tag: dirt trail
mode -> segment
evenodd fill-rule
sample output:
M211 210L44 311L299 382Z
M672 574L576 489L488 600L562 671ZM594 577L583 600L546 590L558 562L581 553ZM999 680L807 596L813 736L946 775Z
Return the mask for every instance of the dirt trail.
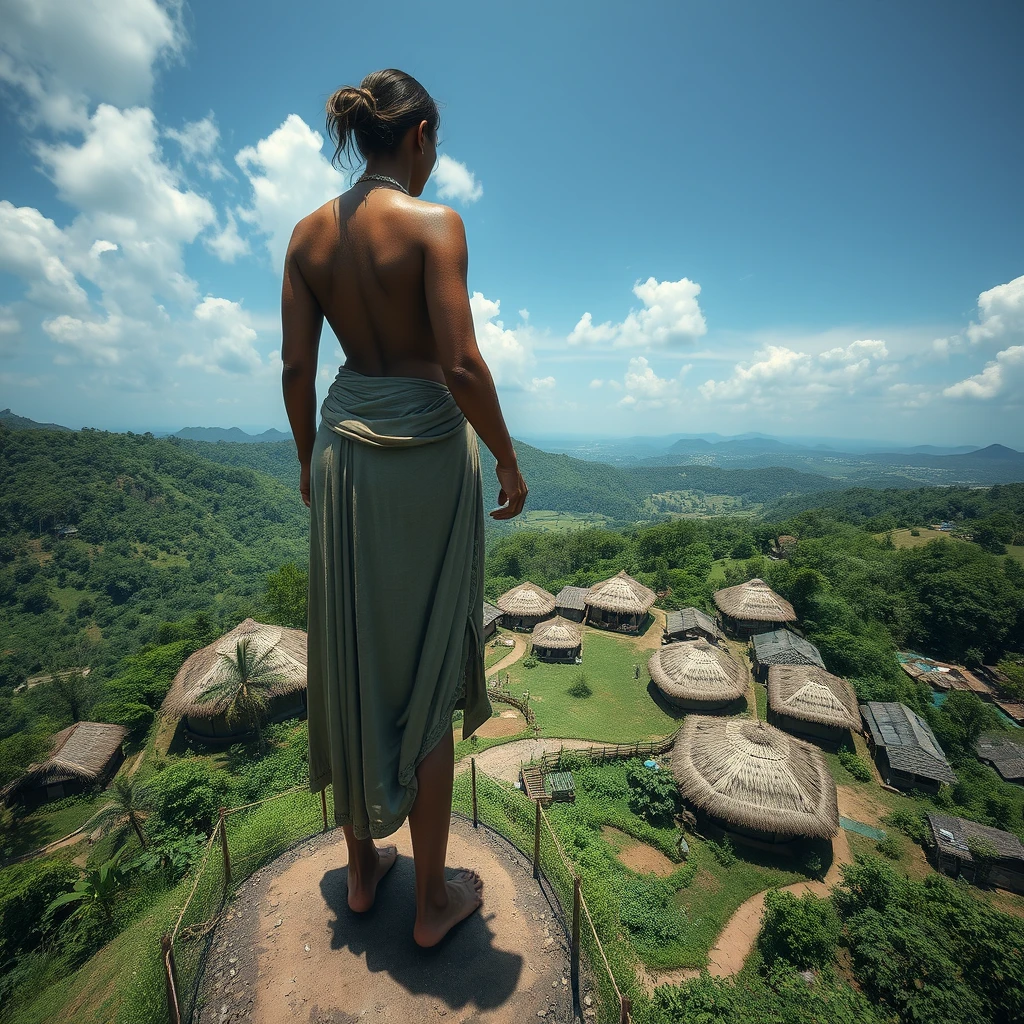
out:
M515 646L507 655L486 670L486 676L489 680L495 675L513 664L526 654L529 634L523 634L510 631L505 634L513 639Z
M580 749L603 746L593 741L570 739L548 738L539 738L514 741L493 747L475 755L478 770L493 778L513 783L518 780L520 764L536 759L545 753L556 752L562 748L569 749ZM456 764L456 772L469 771L470 759L467 755Z
M719 977L732 976L740 971L755 945L760 929L766 891L762 891L749 898L737 908L724 927L715 945L709 952L707 969L711 975ZM845 831L841 829L833 841L833 860L823 881L806 881L794 883L781 888L798 896L810 892L822 898L841 880L841 865L853 862ZM700 975L700 969L684 968L661 972L650 972L641 967L638 971L638 979L648 992L652 993L656 986L666 984L675 985Z
M215 933L200 992L204 1004L196 1019L203 1024L293 1024L349 1024L356 1021L515 1024L542 1018L560 1024L572 1021L567 935L552 915L552 907L531 876L529 861L492 833L457 820L452 823L448 864L474 867L485 880L484 906L432 950L420 950L410 937L415 913L411 839L406 825L387 840L398 845L400 859L380 886L375 907L365 915L352 914L347 907L346 849L340 829L315 838L290 851L243 883Z

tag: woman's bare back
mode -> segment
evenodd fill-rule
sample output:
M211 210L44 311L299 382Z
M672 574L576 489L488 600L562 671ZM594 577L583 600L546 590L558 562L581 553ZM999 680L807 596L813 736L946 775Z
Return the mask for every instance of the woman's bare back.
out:
M448 208L404 195L396 189L359 185L321 207L299 224L291 253L343 350L348 368L368 376L412 376L445 382L430 318L424 285L425 251L429 236L440 228Z

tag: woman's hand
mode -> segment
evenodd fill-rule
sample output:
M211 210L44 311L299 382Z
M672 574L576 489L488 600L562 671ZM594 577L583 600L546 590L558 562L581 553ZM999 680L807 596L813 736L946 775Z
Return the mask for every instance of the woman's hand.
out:
M518 469L518 465L504 466L496 464L496 472L500 486L498 497L499 505L504 507L489 512L492 518L501 520L514 518L522 511L528 491L525 481Z
M308 508L311 505L310 492L310 463L303 463L301 466L299 487L301 496L304 503Z

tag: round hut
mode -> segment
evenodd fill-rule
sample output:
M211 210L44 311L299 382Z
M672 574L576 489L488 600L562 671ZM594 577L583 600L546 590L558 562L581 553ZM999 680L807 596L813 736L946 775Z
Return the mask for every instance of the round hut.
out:
M837 745L845 739L849 730L860 731L861 721L858 700L848 681L814 665L771 665L767 672L768 718L770 722L797 735Z
M581 656L582 632L576 624L558 615L554 617L540 622L533 628L531 640L532 651L541 661L574 663Z
M207 693L222 684L225 674L237 670L238 641L247 641L249 656L271 691L265 721L279 721L306 713L306 633L302 630L263 624L249 618L213 643L193 653L184 663L175 677L161 710L162 715L182 719L185 736L213 745L228 745L247 739L250 734L245 723L230 714L232 699L226 696L209 699Z
M650 657L648 665L650 677L668 704L681 710L694 711L707 711L721 709L739 700L746 692L749 677L746 668L733 659L726 651L701 638L693 641L674 642L660 648Z
M830 839L839 829L836 785L828 770L823 754L815 747L765 723L748 719L690 716L685 719L672 752L672 767L683 799L701 810L710 820L744 840L760 844L778 844L800 839Z
M531 582L527 581L512 588L500 596L496 603L502 614L502 622L505 627L518 630L531 630L539 622L551 616L555 609L555 596Z
M776 629L784 623L796 621L797 617L791 604L771 589L763 580L755 578L745 583L717 591L714 595L714 600L721 613L723 626L736 637L746 638L758 633Z
M656 593L621 570L615 577L593 584L587 591L584 598L585 612L584 621L591 626L622 632L639 633L649 610L656 600Z

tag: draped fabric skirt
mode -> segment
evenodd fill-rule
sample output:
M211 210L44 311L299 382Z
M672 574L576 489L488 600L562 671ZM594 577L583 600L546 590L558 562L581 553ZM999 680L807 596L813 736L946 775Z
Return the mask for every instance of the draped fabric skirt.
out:
M452 726L453 710L464 709L462 737L467 738L491 715L484 674L482 603L484 560L482 479L477 434L443 383L412 377L368 377L342 366L323 404L311 465L311 510L308 624L308 707L310 787L315 794L331 784L337 824L352 826L357 838L381 838L395 832L406 819L417 794L416 767Z

